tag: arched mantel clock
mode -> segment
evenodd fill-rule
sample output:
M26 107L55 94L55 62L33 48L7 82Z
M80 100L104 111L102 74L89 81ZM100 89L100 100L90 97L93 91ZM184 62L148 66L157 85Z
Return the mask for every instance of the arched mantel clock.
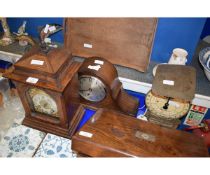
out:
M75 93L77 98L75 99L81 104L90 108L96 109L101 108L106 108L116 110L120 112L134 116L136 115L139 103L137 99L129 95L123 88L122 84L119 80L117 71L113 64L107 60L103 58L99 57L92 57L86 58L81 66L78 71L77 84L77 92Z

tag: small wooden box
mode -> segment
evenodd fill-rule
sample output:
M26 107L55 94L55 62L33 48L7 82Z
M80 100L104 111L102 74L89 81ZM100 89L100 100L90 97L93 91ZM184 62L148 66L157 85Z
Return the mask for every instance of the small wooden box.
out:
M78 153L93 157L203 157L208 156L208 151L202 139L193 135L193 134L182 131L167 129L151 123L147 122L112 111L103 109L99 109L96 113L73 137L72 142L72 149Z

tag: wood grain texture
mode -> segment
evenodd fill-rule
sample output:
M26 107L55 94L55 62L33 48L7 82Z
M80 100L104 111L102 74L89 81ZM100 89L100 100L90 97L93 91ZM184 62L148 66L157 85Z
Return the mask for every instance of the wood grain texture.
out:
M202 139L193 135L193 134L182 131L175 130L169 129L147 122L136 119L119 113L115 111L100 109L96 113L72 138L72 149L82 154L94 157L203 157L208 156L208 151ZM80 131L87 132L93 134L92 137L87 137L80 135Z
M72 137L75 133L78 126L84 115L85 111L85 109L83 105L79 105L79 108L78 106L77 110L72 118L71 122L70 123L70 130L69 137L72 138Z
M45 73L54 74L58 72L69 58L69 55L71 55L71 53L70 51L63 48L54 49L50 51L50 52L46 54L41 52L41 49L38 47L33 47L31 51L27 54L22 57L15 65L16 69L21 68L23 68L38 71L40 72L41 71ZM44 61L44 64L40 66L40 65L31 64L32 59L33 60L37 60ZM58 60L59 58L59 62Z
M170 97L178 100L190 102L194 97L195 93L196 83L196 70L195 68L190 66L176 65L159 65L154 78L152 88L152 92L156 95L158 95L164 97ZM163 84L163 80L169 80L174 82L174 85L171 85Z
M69 82L73 77L75 73L81 65L81 63L77 62L75 62L71 59L72 55L67 50L62 48L58 49L51 50L46 56L41 53L39 48L34 47L31 51L26 53L14 66L14 70L4 74L3 76L14 80L20 82L25 82L28 77L32 77L37 78L40 80L33 86L40 87L45 87L45 88L60 92L63 92ZM32 65L30 61L34 59L37 60L44 61L44 65ZM31 83L26 83L29 84Z
M66 18L65 23L65 47L71 50L72 54L76 56L87 57L96 56L103 57L109 60L111 63L128 67L144 72L146 71L149 63L157 23L157 19L153 18ZM88 44L92 45L92 48L88 48L84 47L84 44Z

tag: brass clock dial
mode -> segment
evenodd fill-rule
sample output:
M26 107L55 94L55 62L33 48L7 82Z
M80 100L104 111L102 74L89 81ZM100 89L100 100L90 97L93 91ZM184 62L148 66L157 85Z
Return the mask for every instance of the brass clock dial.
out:
M39 112L45 114L56 117L58 117L58 112L57 105L53 98L45 92L42 90L36 88L32 88L28 90L28 94L31 100L32 104L33 107L35 112Z
M93 76L85 75L79 77L79 94L85 99L89 101L96 102L102 101L105 97L106 95L106 91L105 86L101 80Z
M186 102L180 102L173 100L175 99L164 98L157 96L155 96L151 91L147 94L146 99L146 105L149 111L154 115L162 118L169 119L177 119L182 117L187 114L188 110L189 110L190 104Z

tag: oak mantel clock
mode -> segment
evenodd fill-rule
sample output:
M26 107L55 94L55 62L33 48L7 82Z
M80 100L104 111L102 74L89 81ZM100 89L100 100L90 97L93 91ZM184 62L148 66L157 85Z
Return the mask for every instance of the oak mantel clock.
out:
M118 74L116 69L112 63L105 59L100 57L90 57L85 59L85 60L81 66L78 71L77 83L77 87L78 91L73 94L78 96L74 101L79 101L79 103L90 108L96 108L94 109L102 108L106 108L116 110L121 112L127 114L135 116L138 108L139 101L135 98L129 95L123 88L122 84L119 80Z
M70 123L73 116L77 108L69 99L70 90L72 79L77 71L81 64L82 63L74 62L71 58L71 53L63 48L55 49L52 50L47 53L43 53L38 47L36 47L26 54L14 65L15 69L12 73L5 75L12 79L15 83L20 97L25 110L25 118L23 124L43 131L52 133L66 137L69 137L69 131L71 130Z

